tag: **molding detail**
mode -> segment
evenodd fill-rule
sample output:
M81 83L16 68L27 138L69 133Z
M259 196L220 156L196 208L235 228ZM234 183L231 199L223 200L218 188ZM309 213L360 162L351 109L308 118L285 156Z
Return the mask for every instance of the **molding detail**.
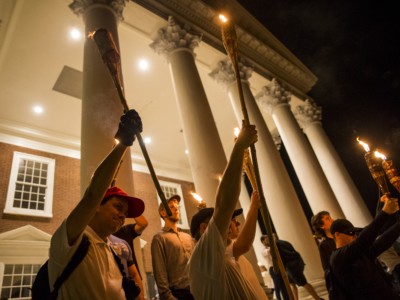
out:
M273 109L278 105L283 104L289 104L291 97L291 93L284 89L280 83L274 78L269 85L263 87L261 92L255 96L257 102L262 110L266 111L271 114Z
M282 140L279 133L277 129L275 128L271 133L272 138L275 144L278 151L280 150L282 144Z
M202 34L193 32L189 24L185 24L182 26L176 23L174 17L170 16L168 18L168 25L158 31L158 36L153 43L150 44L150 46L157 54L166 56L176 49L183 48L188 49L192 52L200 43L202 38Z
M254 64L254 70L258 73L267 78L277 78L288 83L293 92L304 98L306 93L316 84L317 77L275 37L238 3L234 0L227 0L226 5L228 12L235 16L236 27L239 50L250 61ZM218 15L219 13L219 6L218 1L182 0L132 0L156 14L166 19L170 15L174 15L179 21L191 24L195 29L203 32L203 41L225 53L221 38L221 33Z
M109 6L115 13L120 21L123 21L123 10L125 6L125 4L130 0L73 0L73 1L70 5L69 3L69 7L76 15L81 16L83 15L87 8L93 5L97 5L97 4Z
M231 62L227 57L226 59L219 61L216 68L208 75L218 82L226 86L236 81L234 70ZM244 58L240 57L239 56L238 63L240 79L246 81L252 76L253 70L253 66L248 63Z
M313 100L309 99L305 99L304 104L302 104L296 107L293 111L294 115L298 122L301 128L305 131L306 127L313 123L321 123L322 117L322 108L316 104Z

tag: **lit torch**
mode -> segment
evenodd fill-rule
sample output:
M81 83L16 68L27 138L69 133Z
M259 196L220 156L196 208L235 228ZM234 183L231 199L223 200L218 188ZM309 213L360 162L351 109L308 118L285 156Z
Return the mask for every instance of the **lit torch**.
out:
M357 140L364 148L366 152L364 156L367 165L372 176L372 177L378 185L382 193L386 195L390 195L389 189L386 181L385 174L384 169L383 171L382 165L372 151L371 153L369 146L364 142L362 142L358 137Z
M193 192L191 193L194 198L198 201L198 206L196 207L200 210L207 207L205 202L203 200L201 196Z
M102 28L88 34L88 38L92 39L95 43L99 51L103 61L108 69L115 86L125 113L129 111L129 107L126 100L121 78L121 68L120 55L115 43L111 34L107 29ZM150 174L152 178L158 194L164 206L168 216L171 216L172 214L155 172L140 132L135 132L136 136L143 155L149 169ZM115 182L118 172L116 172L112 184L115 184Z
M386 158L386 156L378 151L374 151L375 156L382 159L382 165L384 172L385 170L386 175L390 182L396 189L399 193L400 191L400 177L397 170L393 165L393 161Z

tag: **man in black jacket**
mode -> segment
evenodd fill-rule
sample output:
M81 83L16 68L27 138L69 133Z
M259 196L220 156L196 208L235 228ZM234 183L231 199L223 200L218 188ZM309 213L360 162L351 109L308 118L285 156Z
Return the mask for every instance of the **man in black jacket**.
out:
M371 223L360 232L358 236L355 234L361 229L356 228L348 221L344 219L339 219L334 221L331 226L331 232L335 239L337 249L332 253L331 260L332 269L335 280L332 284L340 286L333 287L342 290L346 295L346 299L361 299L378 300L383 299L388 300L400 298L393 291L391 284L377 260L377 256L391 246L400 233L400 226L398 220L395 216L399 209L398 200L383 195L381 199L384 203L382 210ZM388 228L388 224L393 224Z
M300 286L306 289L309 294L315 299L321 299L316 292L311 284L308 283L304 273L305 264L300 254L295 249L292 244L286 241L277 239L276 244L288 277L293 295L296 300L298 299L298 291L297 286Z

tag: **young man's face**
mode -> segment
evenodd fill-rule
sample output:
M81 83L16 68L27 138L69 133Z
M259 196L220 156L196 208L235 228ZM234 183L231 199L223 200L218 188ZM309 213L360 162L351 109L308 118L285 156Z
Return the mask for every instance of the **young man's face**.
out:
M179 202L176 200L172 200L168 202L168 205L171 211L171 216L168 216L165 210L162 210L161 213L165 220L166 219L167 219L173 222L178 222L180 219Z
M107 202L100 206L97 217L98 216L105 225L110 228L110 234L111 234L117 231L121 228L125 221L128 211L128 205L127 200L117 197L111 197Z
M333 220L329 214L325 214L327 215L323 215L321 219L322 222L321 229L326 230L330 230L330 228L334 220Z

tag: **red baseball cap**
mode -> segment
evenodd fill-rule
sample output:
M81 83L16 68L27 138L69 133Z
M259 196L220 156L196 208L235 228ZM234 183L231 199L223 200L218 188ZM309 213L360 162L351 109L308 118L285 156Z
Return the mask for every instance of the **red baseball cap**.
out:
M108 199L113 196L122 198L127 200L128 206L127 218L134 218L140 216L144 211L145 205L143 201L141 199L129 196L126 192L119 188L114 186L114 187L109 188L106 192L103 199L102 204L104 204L107 200Z

